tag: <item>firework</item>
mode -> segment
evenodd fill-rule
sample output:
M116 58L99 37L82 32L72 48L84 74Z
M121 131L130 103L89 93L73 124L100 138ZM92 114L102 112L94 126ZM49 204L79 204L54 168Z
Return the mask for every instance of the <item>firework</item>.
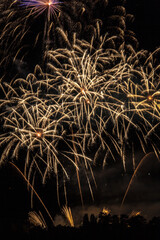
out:
M87 179L91 192L90 181L87 174L88 169L92 172L90 164L91 159L85 155L80 143L79 140L81 136L77 134L72 134L70 114L64 113L61 105L57 102L41 92L41 87L45 86L38 81L34 74L30 74L26 79L17 79L12 85L6 84L8 91L6 95L6 99L1 100L1 105L3 120L3 132L0 137L1 145L3 149L1 160L1 164L6 159L20 159L21 153L25 159L24 168L24 174L30 179L32 176L33 168L39 171L44 183L47 176L52 172L55 174L57 182L57 189L58 203L59 201L59 178L60 172L64 172L64 178L69 179L70 177L68 172L72 164L76 170L79 187L81 189L80 185L79 172L80 169L85 168L85 170Z
M14 70L19 71L19 66L24 64L30 67L38 63L44 63L43 58L43 53L48 50L68 46L64 40L60 32L64 31L71 42L74 43L74 35L77 34L78 38L90 41L94 35L98 40L100 36L100 26L102 26L103 20L109 19L103 28L103 35L109 32L107 44L106 46L112 46L117 49L119 48L119 42L125 44L131 43L130 39L136 43L136 39L134 35L131 31L127 31L126 23L127 19L132 18L131 15L127 15L123 3L119 6L112 6L105 1L93 1L89 0L86 4L84 1L74 1L44 0L17 0L13 1L9 0L5 1L4 0L0 2L1 16L0 24L1 28L0 35L1 42L0 46L2 51L1 58L1 66L3 67L6 75L6 63L7 65L14 63ZM108 12L104 16L96 11L97 7L104 10L104 9ZM118 17L118 22L123 22L120 27L116 20L116 23L114 20L117 15ZM98 27L98 31L96 31L97 25ZM115 9L110 12L110 9Z
M51 16L55 14L57 10L58 12L59 10L58 5L59 7L60 2L55 0L29 0L31 1L25 0L17 0L16 2L20 4L20 6L22 6L26 7L31 8L31 10L35 13L32 13L38 15L43 13L43 12L47 11L48 21L51 17Z
M141 215L141 211L133 211L129 214L129 218L136 217Z
M59 49L47 52L50 63L48 64L51 74L45 83L55 87L56 83L59 90L58 96L50 94L52 99L56 99L66 114L70 113L70 120L74 123L75 129L78 129L77 133L81 134L83 151L85 151L90 145L95 146L98 138L101 143L96 151L94 159L97 159L100 152L107 150L104 157L104 166L109 153L114 160L114 155L111 148L113 148L124 157L124 152L120 153L120 148L115 138L116 136L123 143L124 133L126 137L129 125L135 126L131 117L127 115L125 107L126 104L124 100L127 96L125 90L126 84L121 80L128 77L129 73L126 64L121 63L110 69L110 67L119 57L117 51L109 49L104 50L103 47L106 41L106 37L101 38L98 50L94 49L93 38L91 43L84 41L75 40L72 50L64 49ZM111 126L112 123L113 129L112 133L110 132ZM123 52L121 57L123 61L124 52ZM115 129L117 129L116 135L115 133ZM68 40L66 35L66 42ZM125 125L127 121L128 126Z
M146 72L141 68L139 72L137 71L140 75L139 77L141 80L141 84L133 84L132 82L132 93L128 94L128 97L132 99L132 103L134 106L134 107L142 118L145 118L146 123L149 125L150 125L149 120L149 115L152 119L153 120L155 118L159 119L159 107L160 98L159 100L160 95L159 86L159 76L153 73L155 72L153 71L149 74ZM148 114L148 118L147 120L147 116Z
M23 178L26 182L32 191L38 199L42 205L49 217L52 222L53 225L54 223L53 219L44 203L34 188L30 183L23 173L21 171L14 163L10 162L11 165L15 167L14 168L19 172L17 173L20 173ZM43 220L42 218L44 217L42 217L41 220L39 219L40 221ZM45 221L43 221L43 224L45 224Z
M43 162L45 167L46 171L42 174L44 178L47 171L53 169L57 174L57 164L59 161L57 156L57 152L56 147L60 139L63 139L64 131L63 129L59 129L59 121L56 119L54 120L50 117L56 115L56 111L51 108L45 109L39 105L33 106L29 109L27 107L24 103L17 109L11 108L11 112L10 112L9 116L5 117L4 124L4 128L8 129L8 134L4 134L1 139L1 143L8 144L3 153L1 161L7 156L14 147L14 150L11 157L14 158L14 157L18 158L20 149L26 149L26 153L25 168L30 167L35 164L37 165L39 163L34 158L39 158L39 161ZM47 154L47 160L46 164L43 158L44 154ZM31 156L33 152L36 155L32 158ZM61 134L57 133L61 130ZM39 166L36 167L40 170ZM31 163L29 162L33 159Z
M150 54L148 58L147 56L148 52L144 51L135 52L132 48L129 56L124 50L114 56L117 60L117 64L111 68L107 70L108 74L106 74L107 78L106 84L104 90L107 91L109 96L110 96L109 101L110 109L112 103L112 111L111 113L113 125L113 134L115 134L119 142L119 145L121 149L120 152L123 162L124 169L126 169L126 148L131 149L133 158L133 167L135 170L135 161L134 156L135 146L135 138L139 143L145 155L150 144L151 151L154 150L158 158L159 153L158 146L158 143L156 147L154 141L149 136L153 135L157 137L157 144L159 141L158 137L154 131L158 129L159 113L159 75L158 73L159 69L159 65L155 67L152 65L153 60ZM140 60L142 61L143 57L145 62L143 67L139 67L140 65Z
M74 227L74 222L72 214L71 209L70 207L65 206L62 208L62 212L66 218L71 227Z
M111 210L107 208L104 207L102 210L102 212L101 212L104 216L108 216L111 212Z
M34 211L30 212L29 212L28 216L29 214L29 222L33 225L37 227L38 226L42 228L43 229L47 229L47 226L45 221L41 212L39 210L39 214Z
M55 21L60 10L60 2L56 1L49 1L45 0L37 1L25 1L17 0L13 2L8 0L6 3L2 2L3 10L2 14L4 19L0 22L1 28L0 36L1 42L1 49L5 49L3 57L1 60L2 67L7 66L11 63L14 63L16 68L17 61L24 64L26 60L29 66L30 64L30 57L32 58L36 54L36 50L41 49L42 53L48 49L50 41L50 32L53 32ZM38 62L42 62L43 57L41 53L41 55Z
M52 155L56 158L57 149L50 142L55 132L58 137L54 144L58 147L58 142L63 139L67 131L67 139L64 141L71 151L64 153L75 165L81 165L81 158L84 159L83 163L86 169L90 169L89 159L87 155L90 150L94 148L94 162L104 152L104 156L103 167L106 163L109 155L115 160L114 152L122 157L124 169L126 169L126 162L125 158L126 150L126 145L132 146L133 158L133 165L135 168L134 151L134 140L130 137L134 131L137 138L145 154L148 139L153 133L157 126L159 118L159 92L158 75L156 71L148 70L151 63L149 61L148 67L140 68L137 63L138 59L145 53L132 51L132 55L128 56L123 49L119 54L116 50L110 49L104 49L104 43L109 40L105 37L100 39L98 50L94 47L94 36L91 43L75 38L71 49L63 49L51 50L47 52L48 64L48 73L44 74L40 67L36 66L35 74L30 74L26 80L22 79L17 79L12 86L8 85L9 90L6 96L6 100L2 102L1 107L6 103L8 104L6 111L10 112L5 118L4 127L8 128L11 122L13 124L10 129L23 129L16 132L17 139L23 139L31 152L36 152L36 156L43 158L43 155L48 156L47 165L54 169L57 174L58 171L57 166L58 158L52 166L50 159ZM151 145L158 156L159 153L157 149L153 143ZM17 146L13 153L13 157L18 156ZM11 142L8 146L8 153L13 146ZM28 129L26 122L32 125L32 129ZM69 40L63 31L64 38L69 42ZM77 167L77 180L79 177L79 171ZM1 139L4 144L6 135ZM77 156L72 160L74 154ZM56 133L57 128L60 132ZM52 120L54 115L56 119ZM79 184L80 190L80 180L78 180ZM29 160L29 152L27 155Z
M77 134L81 135L82 140L81 142L83 151L86 151L86 147L88 147L95 144L97 140L101 142L101 144L95 155L95 159L96 159L100 150L108 148L113 157L110 145L111 144L118 152L119 150L115 140L106 129L106 125L109 125L115 112L115 108L121 105L121 102L115 97L110 95L109 89L109 85L111 85L111 80L107 80L108 71L104 69L114 61L114 54L118 53L110 48L107 52L103 48L104 42L109 40L106 37L101 39L98 50L94 49L93 40L92 43L75 39L75 43L72 50L64 49L59 49L47 52L49 61L48 66L51 73L48 77L46 83L55 88L55 84L57 84L58 94L50 94L51 98L56 100L59 103L66 114L70 114L70 119L74 128L74 132L77 128ZM104 134L110 143L109 145L104 139Z
M57 117L58 114L56 110L51 107L44 109L44 107L36 105L29 108L23 103L17 110L10 108L10 113L4 117L4 126L5 132L0 135L1 146L4 145L3 151L1 157L1 163L8 158L20 160L20 156L24 156L22 157L25 158L24 165L24 171L25 177L26 175L29 181L32 177L33 169L39 172L41 176L44 184L46 177L52 173L56 176L57 186L57 198L60 205L59 194L59 182L60 172L64 172L65 178L69 179L70 177L69 169L70 169L69 165L73 165L76 170L78 176L79 176L79 168L89 168L91 172L90 163L90 159L86 156L75 150L78 147L78 143L72 143L66 141L65 136L66 131L63 127L63 116ZM73 149L72 144L77 147ZM78 177L79 186L80 186L80 181ZM90 182L88 179L88 185ZM87 178L87 172L86 175Z
M149 156L152 156L153 152L149 152L151 153L146 154L140 161L135 170L131 178L126 190L124 195L123 198L122 202L121 203L121 207L122 207L129 191L132 184L135 178L136 174L137 173L139 169L145 161Z
M83 150L86 150L86 142L88 142L87 149L91 145L96 146L96 139L99 139L101 143L96 151L94 159L97 159L102 151L107 149L104 159L103 165L105 165L108 155L111 155L114 160L113 147L122 158L124 169L126 169L125 162L125 149L129 138L130 140L130 133L136 130L138 138L144 150L144 129L140 128L136 116L139 115L139 121L144 117L140 115L140 111L135 107L134 102L131 96L136 88L140 88L144 85L139 76L140 83L136 85L132 79L139 70L137 67L137 61L139 61L139 56L143 56L143 51L136 52L132 50L132 54L128 57L123 49L119 54L117 51L103 48L106 39L101 39L101 42L97 51L94 47L94 38L91 43L84 41L75 40L72 50L64 49L58 49L53 51L49 51L48 54L50 63L48 64L51 74L47 80L50 86L57 84L57 88L59 89L58 95L54 96L66 113L71 113L71 118L82 137L82 142ZM134 159L132 164L135 165ZM134 152L134 146L132 146L133 150ZM143 141L141 138L142 134Z
M129 107L128 111L132 119L132 121L137 127L136 133L139 139L140 144L145 154L147 153L148 144L150 144L151 151L154 151L158 157L159 153L158 146L152 139L157 138L157 143L159 142L159 138L156 133L157 128L159 120L159 103L160 99L159 82L159 77L158 72L159 66L154 68L151 62L146 66L134 69L132 69L131 73L134 77L134 81L130 79L127 84L126 93L128 99Z
M30 10L29 15L32 15L37 17L42 14L45 13L46 13L46 19L44 29L44 37L43 37L47 44L46 46L46 50L47 50L50 39L49 38L49 32L51 31L52 27L51 19L52 19L55 14L57 17L57 12L60 12L59 8L60 2L57 0L35 0L37 1L31 0L30 1L24 0L20 0L16 2L18 3L19 1L20 6L27 7L25 8ZM38 38L38 35L37 36Z
M64 115L60 110L59 105L54 102L51 106L47 106L43 100L44 99L39 97L39 89L37 83L35 85L31 83L32 75L30 80L29 76L27 80L21 79L17 79L18 85L17 92L12 86L7 84L8 90L6 97L6 99L1 101L1 106L4 119L4 133L1 134L1 145L5 144L6 146L2 154L1 163L7 157L19 159L19 153L22 149L26 149L22 154L26 154L25 167L25 175L29 166L29 176L30 176L33 165L36 165L45 181L46 173L53 169L57 175L58 171L56 161L62 166L58 158L58 153L57 146L59 142L64 140L65 131L63 127L63 122L68 116ZM42 172L38 162L45 166L41 167L46 170ZM67 177L67 172L65 171Z

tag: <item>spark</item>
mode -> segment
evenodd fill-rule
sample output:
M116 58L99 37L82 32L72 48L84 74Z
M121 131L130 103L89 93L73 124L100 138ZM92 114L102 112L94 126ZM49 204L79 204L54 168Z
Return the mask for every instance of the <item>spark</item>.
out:
M153 100L153 98L150 94L147 98L149 102L152 102Z
M81 88L80 90L83 95L87 94L86 93L85 89Z

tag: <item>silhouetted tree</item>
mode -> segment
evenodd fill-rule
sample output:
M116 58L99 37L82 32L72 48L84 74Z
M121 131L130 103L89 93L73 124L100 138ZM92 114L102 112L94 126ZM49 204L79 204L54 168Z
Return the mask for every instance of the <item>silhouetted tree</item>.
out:
M97 220L95 216L93 215L95 214L91 214L90 219L90 223L93 227L94 226L97 224Z
M128 222L131 227L136 228L143 228L141 227L145 226L146 222L146 220L143 216L139 215L137 216L131 217Z
M89 225L89 219L88 214L85 214L83 218L83 227L88 227Z
M120 217L120 222L121 226L127 226L128 224L128 217L129 219L128 215L122 214Z
M120 220L118 216L117 215L113 215L112 218L112 224L117 225L119 224Z

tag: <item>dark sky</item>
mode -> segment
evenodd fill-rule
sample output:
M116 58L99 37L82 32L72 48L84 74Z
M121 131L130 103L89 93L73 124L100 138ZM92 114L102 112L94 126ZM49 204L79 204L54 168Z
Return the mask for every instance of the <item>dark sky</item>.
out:
M131 13L135 16L135 20L133 24L133 28L138 40L139 40L140 45L140 49L142 48L147 49L153 51L156 49L154 48L160 47L160 1L158 0L127 0L126 2L127 10L128 8L128 13Z

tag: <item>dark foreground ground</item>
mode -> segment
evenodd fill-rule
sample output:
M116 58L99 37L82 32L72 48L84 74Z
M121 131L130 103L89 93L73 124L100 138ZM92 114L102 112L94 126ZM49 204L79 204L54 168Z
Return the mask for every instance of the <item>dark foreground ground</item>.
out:
M14 237L17 239L46 239L44 240L51 239L102 239L100 238L107 239L115 239L120 240L118 239L129 240L136 239L147 240L149 239L156 240L160 239L160 217L155 217L148 221L141 215L130 216L124 215L119 216L115 215L114 216L110 215L103 214L102 211L97 218L92 214L89 218L88 215L84 215L82 224L78 227L61 226L61 225L54 227L55 226L48 227L44 229L39 226L35 226L31 225L28 221L24 222L16 222L16 220L9 223L9 222L5 221L1 222L0 229L0 233L5 235L5 240L7 236Z

